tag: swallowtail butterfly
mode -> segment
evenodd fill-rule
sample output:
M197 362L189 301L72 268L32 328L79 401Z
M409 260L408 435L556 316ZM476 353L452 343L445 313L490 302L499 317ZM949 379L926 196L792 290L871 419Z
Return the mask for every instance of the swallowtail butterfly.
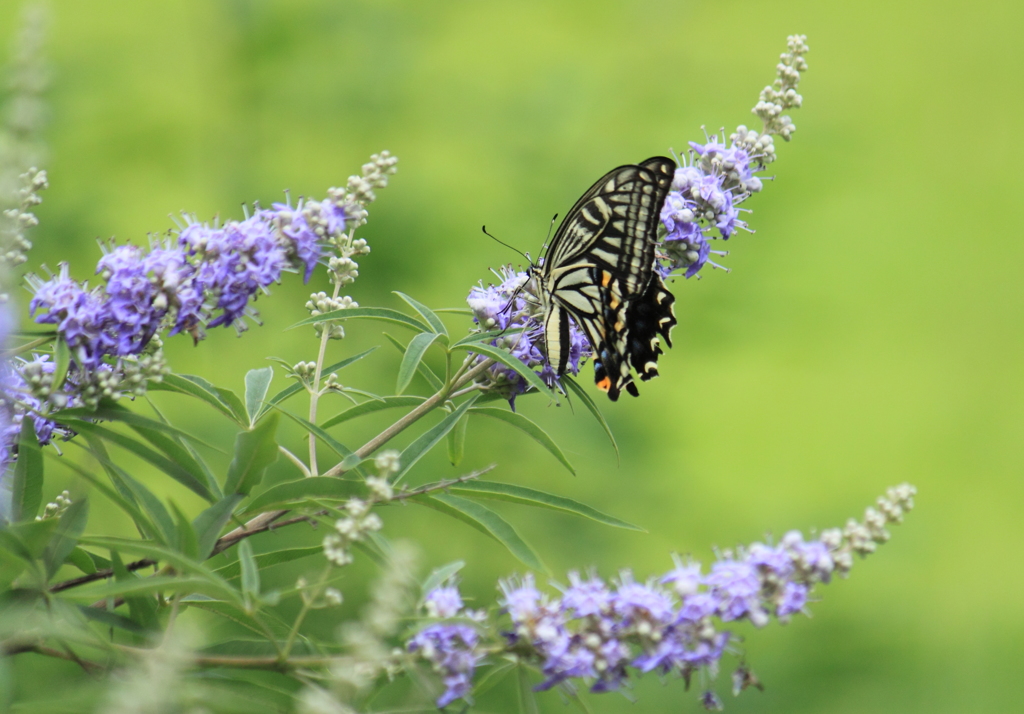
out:
M644 381L658 375L657 360L662 351L659 336L671 347L670 330L676 323L673 310L674 296L668 291L655 267L655 249L660 213L671 184L677 163L667 157L653 157L637 165L624 165L610 171L581 196L559 226L541 264L531 268L544 309L544 332L547 359L560 377L566 371L569 349L569 316L587 336L595 352L595 383L614 402L623 389L638 397L630 368Z

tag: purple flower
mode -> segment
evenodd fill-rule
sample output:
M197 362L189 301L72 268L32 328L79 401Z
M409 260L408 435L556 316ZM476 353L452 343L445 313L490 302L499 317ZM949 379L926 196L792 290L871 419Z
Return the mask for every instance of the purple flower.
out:
M554 368L549 364L544 349L543 313L529 273L515 270L510 266L503 266L498 274L502 281L500 285L472 287L466 301L474 313L474 321L484 330L509 330L489 343L505 349L537 373L549 386L558 387L558 380ZM489 387L507 397L514 410L515 397L529 390L527 382L514 370L504 365L496 364L488 370ZM583 362L592 352L590 344L574 322L570 320L569 348L567 370L571 374L577 374Z
M450 618L456 616L463 607L463 601L456 585L434 588L425 598L425 606L430 616L437 618Z
M625 626L633 626L643 622L650 623L669 623L673 618L673 609L671 600L665 593L657 589L651 583L640 584L633 581L632 574L628 571L623 571L613 599L613 610Z
M678 556L673 556L676 567L661 578L660 582L664 584L671 584L676 593L683 597L696 593L702 581L701 567L699 563L693 562L684 563Z
M459 698L466 698L470 691L472 679L476 667L483 656L475 650L480 636L473 627L462 624L434 624L422 630L409 641L408 648L410 652L418 652L433 665L434 669L441 675L446 690L436 701L437 707L442 708Z
M793 561L803 577L812 581L817 580L826 583L830 582L835 565L832 555L828 546L820 541L804 542L802 534L798 531L790 531L782 539L781 545L790 551Z
M764 572L779 579L788 577L794 569L790 553L782 546L772 547L759 543L753 543L746 553L746 561L759 568Z
M563 610L571 613L573 617L579 618L605 614L611 610L612 602L612 596L602 580L593 575L586 581L581 581L578 572L573 571L568 574L571 585L564 593L561 602Z
M776 611L777 616L784 617L799 611L803 608L807 601L808 593L808 589L806 585L798 583L787 582L782 589Z
M710 574L706 577L705 582L711 589L712 594L718 599L720 616L723 621L731 621L747 615L756 624L764 624L760 602L761 582L755 566L751 564L727 559L718 561L712 566Z

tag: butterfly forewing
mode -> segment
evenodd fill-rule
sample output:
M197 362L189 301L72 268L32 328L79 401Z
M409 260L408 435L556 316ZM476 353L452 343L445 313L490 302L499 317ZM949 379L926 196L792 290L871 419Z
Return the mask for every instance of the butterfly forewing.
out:
M548 312L544 325L548 359L559 375L565 372L569 346L566 313L570 314L589 339L595 352L596 383L614 400L623 389L635 395L630 366L645 380L657 374L658 334L668 339L669 330L676 323L671 311L674 300L654 271L657 230L661 209L670 186L675 167L673 160L657 156L637 165L627 165L612 170L593 185L575 204L560 226L551 243L540 274Z

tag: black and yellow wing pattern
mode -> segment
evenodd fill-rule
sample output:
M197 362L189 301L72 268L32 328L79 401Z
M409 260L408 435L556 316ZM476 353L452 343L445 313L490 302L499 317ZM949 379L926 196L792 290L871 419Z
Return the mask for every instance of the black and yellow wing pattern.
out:
M658 375L657 360L661 352L660 338L671 347L670 330L676 323L673 310L674 298L655 269L655 248L661 211L677 165L671 158L653 157L639 164L621 166L607 173L583 194L563 220L549 246L542 265L534 269L544 307L544 331L547 359L560 377L566 370L569 348L569 321L570 316L587 336L595 353L595 384L614 401L624 389L634 396L639 395L630 368L644 381Z

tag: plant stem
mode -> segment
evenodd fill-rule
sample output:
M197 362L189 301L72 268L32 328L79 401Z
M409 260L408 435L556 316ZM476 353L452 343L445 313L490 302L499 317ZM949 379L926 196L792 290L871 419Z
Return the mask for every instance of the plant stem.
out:
M330 333L330 324L321 324L322 330L317 360L310 398L309 423L316 424L317 407L320 394L320 383L327 344ZM316 452L316 436L310 432L309 437L309 469L307 475L315 477L318 473L318 468ZM340 282L335 282L331 299L336 300L340 292L341 286Z
M290 630L284 646L280 653L279 659L283 661L287 660L290 654L299 630L303 622L311 608L313 603L320 595L322 591L330 573L331 566L327 565L322 572L320 579L314 589L310 592L309 596L303 596L303 605L294 622Z

